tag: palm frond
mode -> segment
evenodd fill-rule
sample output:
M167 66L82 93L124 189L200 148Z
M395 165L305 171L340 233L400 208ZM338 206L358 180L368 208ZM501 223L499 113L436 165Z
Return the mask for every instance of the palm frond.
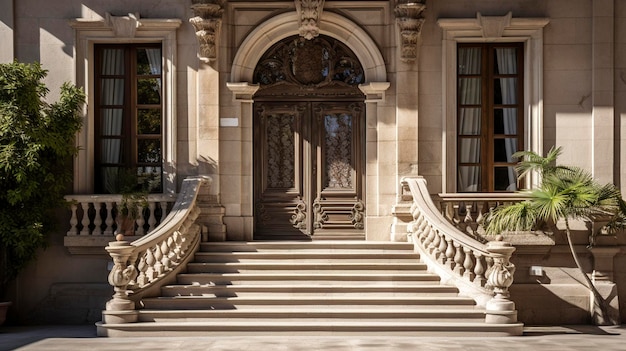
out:
M531 230L538 221L535 209L530 201L521 202L506 206L501 206L496 208L487 215L485 230L488 235L499 234L508 231L526 231Z

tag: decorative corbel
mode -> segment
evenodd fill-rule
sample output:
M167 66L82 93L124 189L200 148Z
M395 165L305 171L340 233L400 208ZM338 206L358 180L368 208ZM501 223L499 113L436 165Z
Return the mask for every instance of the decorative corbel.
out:
M319 24L324 4L324 0L295 0L295 5L299 18L300 26L299 31L299 35L307 40L311 40L319 35Z
M194 12L194 16L188 20L194 27L196 31L196 35L199 45L199 56L201 61L208 62L214 61L217 57L217 43L219 36L222 22L223 6L224 0L192 0L192 4L191 8Z
M400 29L401 45L401 59L405 62L414 62L417 58L418 48L417 48L422 26L424 21L422 14L426 7L425 0L418 0L414 1L410 0L399 0L394 10L396 21Z
M139 13L129 13L128 16L114 16L107 12L105 15L105 21L106 25L110 27L113 31L116 37L133 38L135 35L137 28L141 26L139 19L140 17Z
M503 16L483 16L479 13L477 13L477 24L482 28L483 34L483 38L488 39L502 38L505 28L509 26L511 21L512 15L511 11L507 15Z

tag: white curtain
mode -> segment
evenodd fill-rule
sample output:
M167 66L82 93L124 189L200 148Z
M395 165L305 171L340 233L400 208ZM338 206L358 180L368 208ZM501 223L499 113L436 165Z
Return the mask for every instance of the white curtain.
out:
M496 48L496 55L499 73L504 74L513 74L517 73L517 57L515 48ZM516 87L517 83L517 78L500 78L500 82L502 101L504 105L517 103L517 91ZM504 133L508 135L513 135L517 134L517 110L514 108L503 108L503 115ZM507 158L507 162L514 162L512 156L517 150L517 138L505 138L505 153ZM516 182L516 176L513 167L507 167L508 181L507 191L513 191L517 189Z
M162 65L161 48L146 48L145 50L149 63L151 74L156 75L161 75L162 71ZM161 78L157 79L158 86L158 90L159 96L163 96L161 95L162 87Z
M473 108L461 108L460 112L458 129L457 133L460 135L473 135L480 136L481 126L481 109L477 107ZM459 74L481 74L481 48L476 47L474 48L460 48L458 60ZM459 81L459 104L464 105L472 104L475 105L480 105L481 99L481 78L461 78ZM473 192L480 190L480 179L481 175L479 166L458 166L458 191ZM465 163L480 163L481 146L479 138L459 138L459 161Z
M108 137L118 136L122 136L123 114L122 106L124 103L124 79L120 78L103 78L101 81L101 105L105 105L110 107L101 109L101 132L102 151L101 158L103 163L113 164L117 164L121 163L121 151L122 145L121 139ZM124 75L124 54L123 49L104 49L102 52L102 69L101 74L106 75ZM117 176L117 169L108 167L103 170L104 185L106 189L108 184L114 184ZM114 106L119 106L119 108L114 108Z

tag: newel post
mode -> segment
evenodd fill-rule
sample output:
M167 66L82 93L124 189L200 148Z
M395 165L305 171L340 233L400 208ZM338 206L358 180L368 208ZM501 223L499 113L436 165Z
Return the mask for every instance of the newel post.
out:
M129 242L123 240L123 236L119 236L117 241L108 243L110 244L104 249L109 253L113 260L114 265L108 277L108 281L114 288L114 293L111 300L106 303L106 309L103 313L103 323L129 323L136 322L138 318L138 313L135 309L135 303L128 297L127 288L130 282L137 277L137 271L133 264L129 262L135 246L130 245Z
M503 241L502 236L497 236L496 241L492 241L487 244L487 250L493 258L494 262L487 272L487 284L493 287L495 295L486 305L486 315L485 322L492 324L506 324L517 323L517 313L514 302L510 300L509 288L513 282L515 269L515 265L510 262L511 255L516 250L510 243Z

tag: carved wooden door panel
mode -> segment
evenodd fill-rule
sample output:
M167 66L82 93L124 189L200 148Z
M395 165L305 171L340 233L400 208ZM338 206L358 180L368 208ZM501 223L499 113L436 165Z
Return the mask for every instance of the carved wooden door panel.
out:
M362 238L364 213L362 189L364 176L363 167L363 107L361 102L256 102L255 106L254 127L254 157L255 239L295 239L351 237Z

